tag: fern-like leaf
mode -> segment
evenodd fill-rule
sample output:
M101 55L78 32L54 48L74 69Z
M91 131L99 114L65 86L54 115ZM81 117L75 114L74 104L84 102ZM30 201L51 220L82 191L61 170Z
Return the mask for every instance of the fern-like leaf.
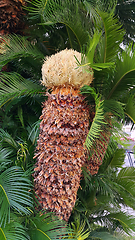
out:
M134 123L135 123L135 113L134 108L135 110L135 105L134 94L131 93L128 97L128 98L125 104L125 112L124 110L126 117L127 115L129 119Z
M33 217L30 216L29 222L31 223L28 225L28 229L29 235L31 240L43 239L44 240L56 240L64 238L65 240L70 238L67 237L73 232L70 228L68 228L65 223L65 222L60 220L52 213L48 213L44 211L43 211L39 213L34 217ZM77 240L74 236L73 239Z
M29 238L23 226L17 222L13 221L11 222L5 225L7 226L3 227L5 226L0 227L0 239L3 240L29 240Z
M0 76L0 107L6 103L22 95L28 95L32 96L40 93L43 92L42 87L41 85L36 82L29 79L24 79L20 74L16 73L1 73Z
M28 178L23 177L23 172L21 168L17 167L11 167L1 173L0 178L0 197L1 195L0 202L0 226L4 225L5 226L7 222L10 222L10 214L11 208L15 209L17 212L22 213L29 214L30 212L29 207L33 207L31 193L28 191L31 189L31 185L29 180L28 179Z
M16 150L17 152L18 148L18 144L17 143L13 138L8 132L4 131L4 129L0 128L0 140L2 144L5 143L6 144L5 147L9 149L8 150L10 149L12 152L12 150Z
M40 59L41 61L44 57L44 55L32 44L28 41L26 37L20 36L13 34L12 35L4 36L3 35L0 39L1 42L0 47L0 66L6 65L8 62L14 59L21 57L25 57L31 56L35 59Z
M80 222L80 218L76 219L75 225L72 221L71 224L73 231L73 233L71 235L71 239L73 235L77 240L84 240L88 238L90 234L90 230L89 232L88 229L84 229L86 228L86 222L84 221Z
M135 72L135 54L134 49L132 52L131 46L129 46L117 57L116 66L116 71L112 80L110 83L110 91L107 97L109 99L115 98L116 99L120 99L120 98L122 95L122 93L125 93L130 90L134 88L135 80L135 76L134 78Z
M90 150L96 138L97 139L98 139L101 132L102 132L102 128L105 124L106 125L104 114L103 106L104 102L104 100L101 101L101 99L95 91L95 89L90 87L91 86L85 86L81 89L81 93L84 94L91 94L93 97L94 98L96 107L95 108L95 116L92 122L92 124L90 128L89 132L86 138L85 144L88 150Z
M89 34L88 31L88 27L90 31L92 27L92 26L91 22L88 17L84 16L84 12L80 7L81 1L73 0L72 1L68 0L63 1L61 0L45 0L39 1L40 0L35 0L31 2L32 6L27 8L27 10L29 10L34 18L40 16L41 16L42 20L42 24L46 25L50 24L52 25L57 23L64 24L66 27L68 36L70 43L71 49L73 46L73 36L75 36L77 42L78 42L80 48L80 50L83 45L83 44L87 43Z
M8 165L13 161L9 158L11 158L12 150L9 150L5 148L0 147L0 172L4 170L7 166Z
M114 62L119 51L119 46L122 41L124 36L124 32L120 23L119 22L118 18L114 17L113 14L111 14L99 11L98 12L102 20L104 31L104 35L102 39L101 46L102 46L103 62Z

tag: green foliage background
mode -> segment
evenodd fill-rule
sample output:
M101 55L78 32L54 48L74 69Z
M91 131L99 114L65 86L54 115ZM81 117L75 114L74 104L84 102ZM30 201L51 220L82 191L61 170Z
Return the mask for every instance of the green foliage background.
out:
M128 121L134 124L135 120L134 110L135 82L135 61L134 44L129 42L129 32L131 37L135 36L132 25L128 28L129 19L128 15L132 8L132 19L134 19L134 3L129 4L127 1L108 1L54 0L31 0L28 4L25 10L28 29L25 36L21 36L13 34L1 37L0 54L0 171L0 239L4 240L21 239L39 240L54 239L76 239L80 240L87 239L126 239L125 233L130 235L135 230L134 217L122 211L121 206L130 206L134 211L135 207L135 169L130 167L123 168L125 153L124 149L119 149L117 143L122 134L121 125ZM36 209L38 202L33 191L33 169L35 162L33 158L38 136L42 102L46 100L46 89L40 84L41 74L41 67L45 57L66 48L73 48L82 53L82 58L86 55L85 64L90 66L94 71L94 79L91 86L85 86L81 89L81 93L85 94L87 102L95 111L95 116L85 143L90 151L94 146L96 139L100 138L100 133L106 128L105 117L111 111L112 121L112 133L110 142L103 162L97 175L92 176L83 168L83 173L84 177L81 182L81 186L78 192L77 200L68 224L60 220L52 213L41 214ZM123 40L129 45L123 50L119 47ZM127 17L123 19L124 11L123 5L128 7ZM78 67L84 67L82 63L78 63ZM126 33L121 27L125 25ZM6 65L7 71L3 70Z

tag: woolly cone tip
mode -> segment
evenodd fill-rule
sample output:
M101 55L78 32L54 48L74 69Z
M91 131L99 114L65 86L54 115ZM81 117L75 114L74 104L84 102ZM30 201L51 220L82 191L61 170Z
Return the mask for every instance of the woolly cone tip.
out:
M89 72L84 71L83 67L78 67L77 63L77 59L80 63L81 61L81 53L71 49L65 49L56 54L46 58L42 67L42 78L43 80L41 81L43 85L49 88L66 85L64 86L70 85L78 89L84 85L88 85L92 82L93 78L93 74L91 70L87 65L87 70L89 70Z

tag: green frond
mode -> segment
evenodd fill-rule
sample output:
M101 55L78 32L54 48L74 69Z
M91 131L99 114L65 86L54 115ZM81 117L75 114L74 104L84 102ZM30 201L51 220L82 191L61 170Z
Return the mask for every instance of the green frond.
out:
M92 70L101 71L103 69L111 68L114 67L114 62L95 63L93 62L94 60L95 51L98 44L100 40L99 40L101 36L102 32L100 32L97 30L96 29L92 37L89 36L89 41L87 43L86 51L85 48L83 54L82 52L81 63L78 61L76 57L75 57L77 61L77 63L79 67L83 67L84 69L84 70L88 71L89 70L84 68L89 65L90 69L89 71L92 72Z
M13 151L5 148L0 147L0 172L4 170L10 163L11 165L12 160L10 159L12 155L11 155Z
M99 212L99 215L93 219L98 225L96 231L92 232L91 231L91 236L98 236L98 232L101 237L102 236L101 239L104 239L104 236L102 233L103 232L110 234L112 233L109 238L109 234L108 237L108 238L105 237L105 239L110 239L113 235L114 239L119 239L119 235L117 238L117 232L125 234L126 237L127 233L129 236L133 232L135 228L134 225L135 222L134 217L133 215L129 215L124 212L122 208L121 210L120 208L114 211L113 212L113 208L108 211L106 208L106 212ZM116 206L112 206L114 207ZM100 222L100 226L99 224ZM105 235L106 236L107 236L106 234ZM124 234L120 234L122 235Z
M114 67L114 62L111 62L107 63L96 63L90 64L90 67L94 70L98 71L102 71L104 69L109 69L113 67Z
M124 119L124 110L125 104L120 102L121 101L117 101L112 99L107 99L109 100L104 100L104 112L108 113L107 112L112 114L112 115L121 119Z
M117 194L115 199L120 196L121 196L121 200L123 198L125 204L129 204L132 208L133 206L133 205L135 197L135 189L134 191L135 183L135 173L134 168L129 168L131 167L126 168L122 168L123 162L124 164L125 154L125 150L116 148L116 149L108 158L108 155L106 153L104 161L101 167L100 166L99 174L104 175L101 177L105 179L104 180L105 183L107 179L107 184L110 184L110 188ZM106 170L112 179L112 177L115 179L110 180L105 176L106 172ZM118 175L117 173L119 167L119 171ZM116 173L117 174L117 178L116 175Z
M4 129L0 128L0 139L1 143L5 143L7 145L5 147L9 146L7 147L10 148L12 150L18 150L18 144L17 143L13 138L8 132L4 131Z
M130 215L127 214L121 211L121 212L116 213L112 213L108 215L108 217L119 223L122 227L125 233L130 234L131 234L132 231L135 231L135 221L134 216Z
M29 238L23 226L17 222L11 221L13 222L11 222L5 225L7 226L3 227L5 226L0 227L0 239L3 240L29 240Z
M38 121L27 128L29 134L28 138L28 140L29 138L34 145L39 135L39 131L40 127L39 129L40 124L40 120L38 120Z
M127 143L122 142L121 139L121 138L125 138L125 140L128 136L128 134L124 132L122 128L123 128L123 123L119 120L121 119L114 118L110 119L112 120L112 124L113 128L112 134L111 136L112 140L118 144L119 144L126 148L127 147Z
M114 178L113 180L109 179L113 176L112 175L111 171L108 171L108 174L110 174L110 177L106 177L105 172L97 177L97 180L95 177L95 179L97 183L97 193L98 191L97 200L98 202L97 205L98 208L98 204L100 206L105 210L109 209L108 208L108 205L110 201L116 208L117 210L117 206L119 197L119 188L118 184L115 183ZM105 197L108 198L104 200L101 198ZM106 207L103 207L103 204L107 204ZM100 199L102 203L102 204L99 203ZM110 208L111 210L111 207Z
M95 140L99 138L100 134L102 131L103 125L104 125L107 123L103 120L105 120L104 115L103 107L104 101L101 101L99 96L94 91L90 86L89 89L89 90L95 99L96 108L95 109L95 116L94 118L88 134L86 138L85 144L88 150L90 150Z
M135 110L134 112L135 108L135 105L134 94L130 93L132 94L128 95L127 99L124 100L126 100L125 107L124 111L126 116L134 123L135 123Z
M21 168L13 166L14 167L9 168L0 174L0 197L1 195L0 204L0 226L4 225L5 226L7 222L10 222L10 213L11 209L13 209L20 213L22 213L29 214L30 212L29 207L33 207L31 193L29 192L31 188L31 184L28 178L23 177L23 173L24 173Z
M125 168L121 169L121 170L118 175L118 179L123 179L124 180L126 178L130 179L135 181L135 168L133 167L129 167Z
M24 58L31 56L35 59L40 59L41 61L44 57L44 56L33 44L28 41L26 37L19 36L14 34L11 35L3 36L0 38L1 43L0 46L0 66L6 65L8 62L14 59L21 57L26 57Z
M135 200L135 172L134 168L130 167L126 168L121 169L116 180L116 182L120 187L119 192L121 196L121 198L125 199L124 200L124 203L132 208L135 208L134 204Z
M35 240L39 239L46 240L50 240L65 239L65 240L69 239L68 237L73 231L69 228L67 226L65 222L61 220L60 220L52 213L48 213L44 211L43 211L39 213L34 217L30 216L29 220L28 231L29 235L31 240ZM78 239L74 238L72 238L76 240Z
M19 118L23 128L24 128L24 122L23 115L23 111L21 106L18 106L18 116Z
M88 1L84 1L82 2L85 7L85 8L87 15L89 15L91 22L93 22L94 26L96 24L97 27L99 25L97 24L100 20L99 18L99 14L97 12L97 8L100 7L101 7L101 1L99 5L98 2L94 0L90 0Z
M124 34L124 30L123 32L122 27L117 17L113 17L115 16L112 14L107 13L99 11L98 12L102 20L103 26L101 26L101 28L103 27L104 28L104 32L100 46L102 55L101 59L102 59L104 63L111 62L115 62L116 57L120 49L119 45L123 40Z
M109 0L111 1L106 0L102 0L102 2L99 0L97 1L98 9L104 12L107 12L111 14L114 13L115 9L116 5L117 7L117 2L119 1L115 0Z
M115 237L115 236L108 232L103 231L101 232L96 231L92 233L90 237L91 240L97 240L95 239L100 240L119 240L119 238Z
M108 99L112 98L121 99L123 93L125 93L133 88L134 88L135 80L135 76L134 78L135 72L135 53L132 49L130 45L129 47L122 51L117 58L116 65L116 71L112 80L110 84L110 91L107 97Z
M72 1L68 0L63 1L61 0L44 0L40 1L38 0L34 0L32 3L33 7L28 7L28 11L30 11L32 15L32 17L36 17L41 16L42 20L41 24L46 25L50 24L53 25L59 23L65 25L67 30L68 38L70 42L70 47L73 48L74 37L75 37L81 50L82 45L86 43L87 43L89 34L88 33L88 27L90 31L92 26L91 22L88 16L87 18L85 13L85 19L84 16L84 11L80 8L79 7L81 3L82 5L81 1L73 0Z
M37 94L41 94L42 91L43 93L42 86L38 83L36 83L36 82L29 79L24 79L20 74L16 73L1 73L0 76L0 107L18 97L22 95L28 95L32 96Z
M122 149L117 148L114 153L113 150L111 153L110 147L112 147L112 144L111 144L104 158L103 164L101 166L99 172L100 170L100 173L111 167L112 168L121 168L124 163L125 157L125 150L121 148Z
M87 45L86 55L89 63L92 64L93 64L93 62L95 51L101 37L102 32L100 32L97 30L96 29L94 33L92 38L91 36L89 42Z
M76 218L75 222L71 222L70 224L72 229L73 229L73 234L72 232L70 236L69 234L69 239L73 237L72 236L76 238L74 239L80 240L84 240L88 238L90 234L90 233L89 229L86 229L86 224L85 220L80 221L80 214L77 219Z

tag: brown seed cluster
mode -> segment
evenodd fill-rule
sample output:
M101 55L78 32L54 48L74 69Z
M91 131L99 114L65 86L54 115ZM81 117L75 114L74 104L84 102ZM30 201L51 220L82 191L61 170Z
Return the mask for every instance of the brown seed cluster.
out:
M22 9L22 4L24 4L24 0L1 0L0 3L0 35L7 34L15 32L13 33L19 33L22 28L23 30L24 24L22 20L22 16L24 15L24 13Z
M61 218L67 221L76 202L77 192L80 185L80 180L82 177L81 171L82 166L86 166L89 171L92 175L97 173L100 165L101 165L107 146L105 139L107 134L101 133L101 138L96 140L94 144L96 147L91 149L92 154L90 160L87 160L87 153L84 144L89 130L89 121L92 122L95 114L92 106L91 113L85 103L84 97L79 94L79 88L85 84L90 84L93 79L93 73L91 68L86 69L78 68L76 58L81 62L81 53L75 51L71 49L66 49L48 58L47 57L42 67L42 84L49 88L53 88L52 94L48 94L48 100L43 105L40 128L40 133L36 150L35 158L37 158L37 162L34 175L35 187L35 192L40 198L40 202L42 207L54 212Z
M61 87L63 88L56 87L52 94L48 94L48 99L43 105L43 109L41 117L40 129L40 133L36 150L35 158L37 158L37 163L35 169L34 177L35 183L35 190L36 194L41 198L40 202L43 207L51 211L55 212L61 218L67 221L75 204L78 189L80 185L81 172L81 168L85 161L85 153L84 144L86 137L88 133L89 119L89 111L86 105L82 96L78 94L78 91L71 87Z

